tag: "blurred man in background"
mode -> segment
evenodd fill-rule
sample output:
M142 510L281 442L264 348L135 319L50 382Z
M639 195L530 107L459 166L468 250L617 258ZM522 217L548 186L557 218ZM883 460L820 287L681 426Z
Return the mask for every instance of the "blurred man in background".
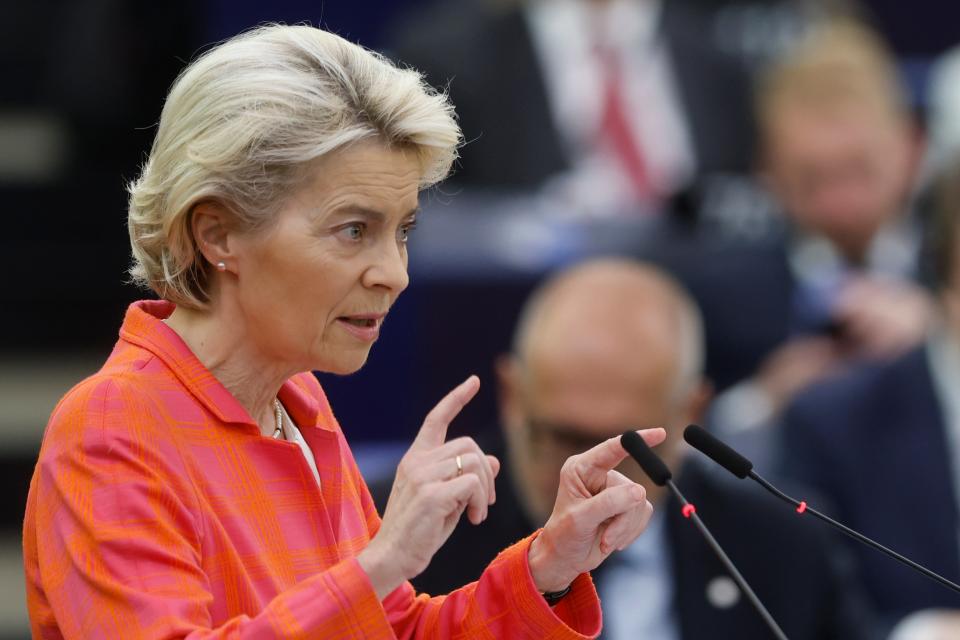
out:
M956 163L942 182L932 233L939 284L940 319L922 344L891 362L865 365L837 379L816 386L799 396L785 414L781 459L784 474L810 485L830 501L830 515L955 582L960 582L960 163ZM958 595L863 546L856 546L861 582L888 625L915 611L940 608L958 609ZM952 613L954 635L923 635L924 626L944 624L928 613L904 625L900 638L960 638L960 610Z
M396 42L395 56L426 73L433 85L448 86L467 140L462 165L454 179L465 185L503 190L545 190L569 209L596 215L661 210L667 200L701 174L747 171L753 138L748 79L743 69L713 46L709 23L683 0L514 0L500 3L476 0L438 5L413 18Z
M899 355L921 340L931 318L932 300L916 282L921 233L909 210L922 145L894 64L878 36L854 22L834 22L813 30L796 48L770 70L759 87L758 110L762 136L762 178L780 204L790 226L787 236L771 251L751 257L735 256L731 263L718 267L706 261L702 282L693 285L712 332L711 356L758 363L751 377L718 400L713 417L717 427L733 431L774 421L780 410L799 390L855 361Z
M515 540L527 526L539 527L548 517L557 491L556 474L565 457L635 426L655 425L667 428L667 439L656 451L678 474L679 485L791 639L859 638L862 618L818 529L808 529L791 513L770 505L765 496L730 485L720 477L713 477L699 461L687 458L681 430L701 415L710 394L702 375L703 348L699 314L687 295L659 270L630 261L609 259L584 263L549 280L529 298L516 329L513 353L498 361L501 415L507 462L498 478L497 501L480 527L459 527L415 584L428 592L442 592L444 585L476 579L503 540ZM635 463L627 461L618 470L644 485L657 511L644 537L611 558L608 570L594 574L604 608L604 638L656 638L660 640L689 640L713 637L760 638L769 632L672 497L650 482ZM385 501L390 484L373 485L375 498Z

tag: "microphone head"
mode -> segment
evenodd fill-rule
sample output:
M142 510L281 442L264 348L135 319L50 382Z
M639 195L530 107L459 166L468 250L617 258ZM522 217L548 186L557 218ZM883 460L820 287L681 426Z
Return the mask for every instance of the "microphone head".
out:
M684 432L684 438L686 442L723 467L739 478L743 479L747 477L753 468L752 462L734 450L701 427L696 425L689 425Z
M638 463L643 470L657 486L664 486L672 477L671 472L663 462L649 447L640 435L633 431L627 431L622 435L620 440L623 447Z

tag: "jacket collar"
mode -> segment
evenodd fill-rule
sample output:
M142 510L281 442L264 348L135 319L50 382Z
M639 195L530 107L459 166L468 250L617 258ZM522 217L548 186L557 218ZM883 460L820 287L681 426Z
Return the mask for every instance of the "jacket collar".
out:
M173 374L204 407L223 422L249 425L259 430L258 425L240 403L198 359L178 334L163 321L171 315L176 306L171 302L159 300L145 300L132 303L126 313L120 332L121 339L145 349L164 362ZM320 385L310 372L294 376L283 384L277 396L300 429L310 426L329 431L335 431L335 421Z

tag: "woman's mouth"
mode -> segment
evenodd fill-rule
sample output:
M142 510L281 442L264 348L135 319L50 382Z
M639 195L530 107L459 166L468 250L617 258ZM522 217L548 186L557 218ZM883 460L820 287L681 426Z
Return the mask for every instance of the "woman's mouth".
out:
M345 330L353 336L364 342L370 342L375 341L379 334L379 330L383 320L383 315L359 315L357 316L346 316L340 317L336 320Z
M346 317L342 319L346 322L359 327L372 327L377 325L377 320L370 318L354 318Z

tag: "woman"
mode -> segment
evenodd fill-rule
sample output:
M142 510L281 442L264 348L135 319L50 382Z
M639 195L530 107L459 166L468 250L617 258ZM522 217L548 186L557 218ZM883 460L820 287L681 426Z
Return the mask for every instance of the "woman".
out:
M641 488L611 470L626 455L615 439L568 461L554 511L545 528L503 552L478 581L444 597L415 596L407 580L423 570L466 510L471 523L481 522L493 501L498 462L466 437L445 442L447 425L479 389L474 376L455 389L429 414L402 464L382 522L312 370L349 374L362 366L390 307L407 284L406 238L415 223L418 191L447 175L460 137L449 102L426 88L419 77L331 34L308 27L269 26L242 35L206 53L183 72L167 98L151 154L139 179L130 186L129 227L134 258L133 275L163 299L134 303L127 312L116 347L101 370L66 394L51 417L30 491L24 533L28 605L34 638L393 637L579 638L599 633L599 605L587 572L640 533L652 512ZM654 445L664 434L654 429L645 436Z

